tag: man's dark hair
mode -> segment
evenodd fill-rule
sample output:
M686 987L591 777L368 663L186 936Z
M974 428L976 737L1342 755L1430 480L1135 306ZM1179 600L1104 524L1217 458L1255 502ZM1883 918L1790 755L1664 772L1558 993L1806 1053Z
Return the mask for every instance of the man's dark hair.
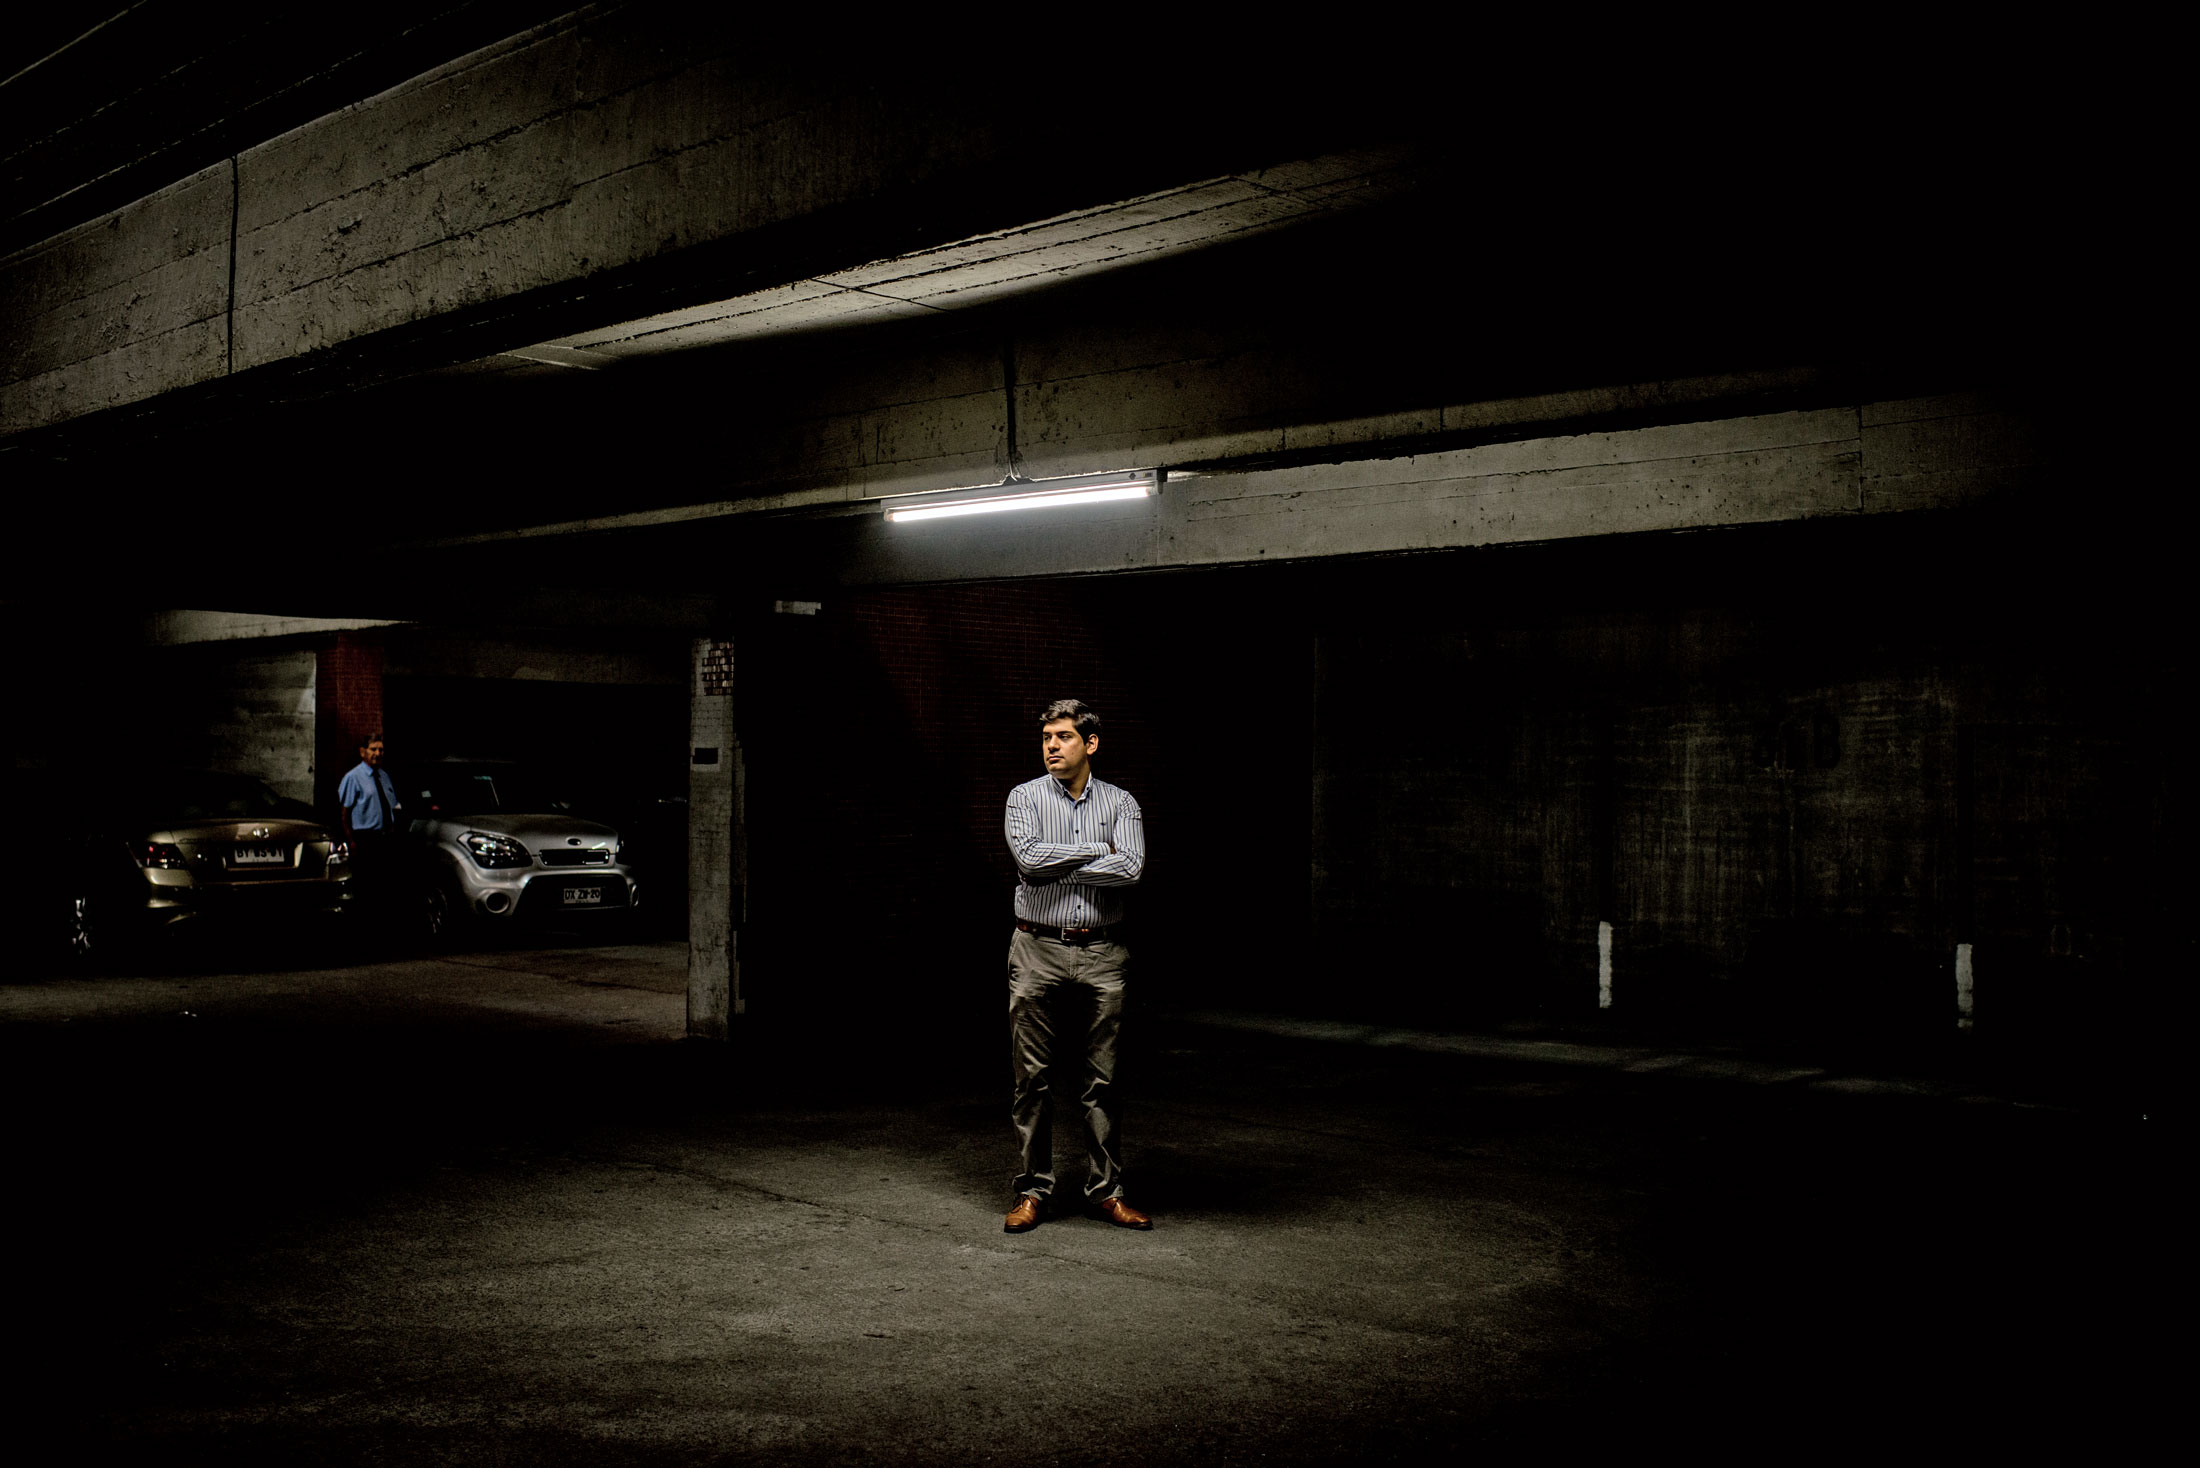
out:
M362 750L369 745L378 742L386 743L384 736L379 730L362 735L358 745Z
M1048 705L1041 718L1041 726L1057 720L1067 719L1073 722L1080 737L1087 740L1096 738L1100 730L1100 717L1080 701L1075 699L1059 699Z

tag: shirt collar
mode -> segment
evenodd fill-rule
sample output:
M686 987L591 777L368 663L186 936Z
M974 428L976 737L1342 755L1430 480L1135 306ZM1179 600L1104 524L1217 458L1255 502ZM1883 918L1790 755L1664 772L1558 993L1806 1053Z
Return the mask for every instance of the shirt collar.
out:
M1072 795L1064 782L1050 775L1046 777L1061 797L1069 800L1073 803L1080 803L1086 798L1092 795L1098 783L1097 777L1088 773L1083 795Z

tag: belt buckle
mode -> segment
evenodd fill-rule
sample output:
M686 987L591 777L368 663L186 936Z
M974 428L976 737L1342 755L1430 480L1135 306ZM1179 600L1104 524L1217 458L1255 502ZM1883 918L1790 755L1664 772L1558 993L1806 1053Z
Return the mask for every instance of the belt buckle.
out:
M1062 942L1070 946L1085 946L1092 938L1094 930L1090 928L1073 928L1063 927L1058 930Z

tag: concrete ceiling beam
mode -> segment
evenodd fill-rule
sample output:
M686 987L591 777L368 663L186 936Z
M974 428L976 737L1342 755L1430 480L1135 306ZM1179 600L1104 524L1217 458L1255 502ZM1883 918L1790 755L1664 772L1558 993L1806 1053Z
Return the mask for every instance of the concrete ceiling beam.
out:
M1000 295L1063 270L1146 256L1334 207L1363 183L1350 168L1246 182L1229 170L1299 162L1318 139L1344 148L1407 132L1397 103L1372 106L1350 86L1174 104L1072 107L1048 113L1043 127L997 94L942 86L916 69L889 77L857 71L791 73L758 65L753 38L731 21L701 21L684 8L636 6L574 12L304 126L104 217L0 261L0 329L12 348L0 367L0 436L15 435L235 377L250 392L281 394L289 376L350 377L417 370L545 342L588 348L617 324L814 282L843 309L925 312Z

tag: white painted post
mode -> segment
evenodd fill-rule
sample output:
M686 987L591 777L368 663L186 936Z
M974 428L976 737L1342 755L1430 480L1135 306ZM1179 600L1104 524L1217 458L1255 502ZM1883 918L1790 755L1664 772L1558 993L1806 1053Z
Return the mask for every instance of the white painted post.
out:
M1599 1010L1610 1009L1612 1001L1612 969L1613 925L1608 921L1600 921L1598 927L1599 971Z
M1955 954L1955 973L1957 1028L1964 1030L1972 1029L1974 1021L1974 996L1973 945L1967 941L1956 945Z

